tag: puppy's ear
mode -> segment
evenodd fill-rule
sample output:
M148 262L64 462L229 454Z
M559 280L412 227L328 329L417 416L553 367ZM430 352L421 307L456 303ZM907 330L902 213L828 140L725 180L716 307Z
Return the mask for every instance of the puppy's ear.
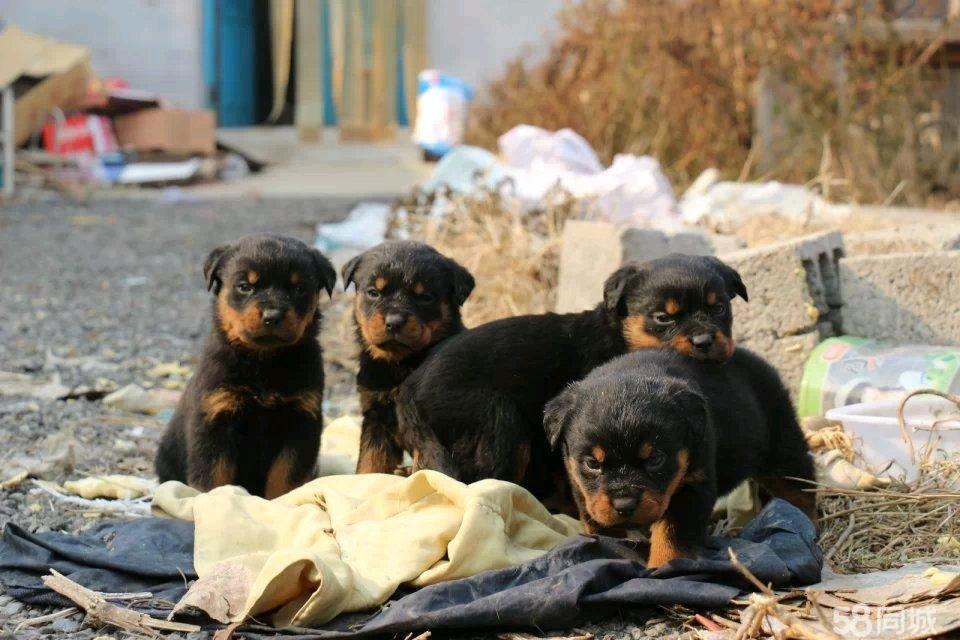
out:
M448 258L453 277L452 294L452 298L457 306L462 306L465 302L475 287L475 280L471 273L464 267L455 261Z
M545 431L551 448L555 450L563 437L573 418L577 402L578 390L577 383L569 384L566 389L551 400L545 405L543 421Z
M624 295L629 285L645 280L648 272L647 265L639 263L631 263L618 268L604 283L604 304L607 311L621 316L626 315Z
M212 291L215 295L219 294L222 283L221 274L221 270L227 259L232 253L234 249L234 245L226 244L218 247L212 250L205 260L203 267L203 272L208 291Z
M346 291L351 283L356 284L354 279L356 271L362 261L363 253L351 259L344 264L341 270L341 275L343 282L344 290Z
M332 293L336 284L337 276L336 271L329 259L316 249L311 249L311 257L319 279L320 285L328 294L332 299Z
M732 299L736 296L739 296L748 302L748 293L740 275L737 271L717 258L713 257L709 257L710 262L719 272L726 286L728 296Z

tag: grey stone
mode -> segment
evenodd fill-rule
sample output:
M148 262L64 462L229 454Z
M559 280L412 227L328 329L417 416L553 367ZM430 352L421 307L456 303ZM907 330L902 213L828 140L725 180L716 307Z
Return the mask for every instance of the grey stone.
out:
M80 620L77 620L72 617L64 617L52 621L46 629L52 630L53 632L70 633L78 631L82 624Z
M0 618L7 618L16 614L22 610L24 606L21 602L14 600L0 607Z
M879 256L862 256L847 258L840 262L841 287L844 298L843 321L844 331L850 335L907 343L960 345L960 307L956 295L960 281L960 252L943 251L937 252L895 254Z

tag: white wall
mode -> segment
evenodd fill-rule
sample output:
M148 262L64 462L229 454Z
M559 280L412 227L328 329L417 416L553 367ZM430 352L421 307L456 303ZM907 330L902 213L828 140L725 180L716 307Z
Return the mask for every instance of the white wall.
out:
M204 107L201 55L201 0L0 0L0 18L27 30L68 42L84 45L90 48L94 69L102 76L117 76L125 78L133 88L152 91L182 107Z
M565 4L563 0L427 0L427 46L430 63L434 68L457 76L471 84L476 91L482 92L486 84L498 77L509 61L521 55L535 59L547 52L551 34L557 29L556 13Z

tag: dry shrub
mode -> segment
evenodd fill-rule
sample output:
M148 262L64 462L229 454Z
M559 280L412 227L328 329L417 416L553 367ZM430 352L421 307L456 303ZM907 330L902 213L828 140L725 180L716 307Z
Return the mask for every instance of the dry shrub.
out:
M516 60L489 89L487 98L473 109L467 140L493 149L497 137L516 124L531 123L551 130L569 126L587 138L606 163L617 153L646 153L658 158L675 185L682 188L706 168L716 166L729 178L810 182L830 198L877 203L888 200L915 205L941 204L960 195L958 172L958 121L943 114L947 70L941 30L926 40L909 38L894 27L897 16L884 10L885 2L858 3L823 0L682 0L678 2L624 2L620 0L583 0L565 8L559 16L560 32L544 61L532 66ZM942 9L940 0L921 0L911 4L909 18L935 14ZM757 86L770 87L776 101L756 100ZM755 137L755 121L767 121L765 140Z
M417 194L401 202L396 210L389 234L393 237L411 237L429 244L466 267L475 277L477 285L463 309L465 324L470 327L503 317L551 311L554 307L558 273L561 229L564 221L573 215L575 207L572 199L559 191L548 195L536 209L525 212L502 188L492 189L479 188L471 193L452 195L443 191L433 196Z

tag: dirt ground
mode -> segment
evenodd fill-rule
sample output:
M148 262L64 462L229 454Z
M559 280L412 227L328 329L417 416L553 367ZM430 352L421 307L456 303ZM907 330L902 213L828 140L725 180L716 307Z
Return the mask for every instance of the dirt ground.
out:
M83 207L61 203L31 203L0 209L0 370L46 379L58 374L64 386L138 383L145 387L162 383L146 373L157 364L180 361L190 365L208 328L208 298L201 275L202 260L212 247L251 232L268 230L312 241L316 223L342 218L354 203L344 200L168 204L158 201L115 201ZM152 476L152 460L164 419L110 410L97 400L43 400L29 397L0 395L0 481L12 457L28 455L51 461L45 477L58 482L91 474L118 473ZM13 522L31 531L52 530L76 532L105 516L55 504L29 481L0 493L0 523ZM323 342L326 353L327 395L324 412L334 417L355 406L348 334L340 317L347 298L340 291L326 309ZM50 613L51 609L27 607L3 594L0 586L0 638L123 638L132 636L112 629L95 629L83 624L79 614L32 626L22 626L24 621ZM662 618L637 626L628 616L584 626L600 640L628 640L669 636L677 627ZM49 450L72 440L76 457L71 470L49 459ZM193 640L209 637L203 632L188 636Z

